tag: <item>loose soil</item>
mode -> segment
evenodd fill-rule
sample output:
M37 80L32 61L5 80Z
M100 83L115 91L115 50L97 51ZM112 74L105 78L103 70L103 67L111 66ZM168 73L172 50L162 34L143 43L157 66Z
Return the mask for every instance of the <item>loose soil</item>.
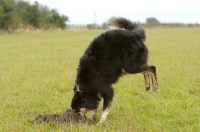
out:
M40 123L44 122L46 123L50 122L59 123L65 123L74 122L78 123L79 122L83 122L83 123L87 121L87 118L85 116L81 116L79 113L75 113L75 111L71 109L67 109L64 113L58 114L43 114L38 116L33 120L28 121L31 123Z

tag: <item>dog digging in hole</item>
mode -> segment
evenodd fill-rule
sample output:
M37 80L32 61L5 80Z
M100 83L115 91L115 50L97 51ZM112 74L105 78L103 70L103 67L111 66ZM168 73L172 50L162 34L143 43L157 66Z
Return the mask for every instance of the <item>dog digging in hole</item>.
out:
M74 95L71 102L71 108L75 110L75 112L80 114L83 116L89 111L93 111L88 119L92 120L96 117L100 102L103 98L103 111L99 123L101 123L105 121L110 111L113 102L114 94L114 90L112 84L116 83L121 76L128 73L132 74L141 73L144 75L145 85L147 92L150 88L150 78L152 81L152 85L154 92L158 87L156 73L156 66L150 66L147 64L148 58L148 50L144 43L145 39L146 39L145 32L138 24L134 23L127 19L122 17L113 17L109 19L110 25L118 28L119 29L110 30L103 33L95 38L89 45L80 59L77 71L76 81L74 87ZM123 27L126 30L122 30Z

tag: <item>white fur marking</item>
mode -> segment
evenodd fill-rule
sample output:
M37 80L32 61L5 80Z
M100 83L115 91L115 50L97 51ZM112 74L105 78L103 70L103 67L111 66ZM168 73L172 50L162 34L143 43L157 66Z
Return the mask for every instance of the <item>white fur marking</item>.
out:
M126 70L122 68L122 73L124 74L128 74L128 72L124 71Z
M76 84L77 91L80 92L81 92L78 85Z
M109 111L104 111L102 114L101 118L99 123L101 123L105 121L106 121L106 119L109 113Z
M100 106L100 102L99 101L97 109L93 110L93 112L88 119L92 121L94 120L94 117L95 119L98 112ZM99 93L99 95L100 95L100 94Z
M89 111L91 110L86 108L81 108L79 114L81 114L83 116Z

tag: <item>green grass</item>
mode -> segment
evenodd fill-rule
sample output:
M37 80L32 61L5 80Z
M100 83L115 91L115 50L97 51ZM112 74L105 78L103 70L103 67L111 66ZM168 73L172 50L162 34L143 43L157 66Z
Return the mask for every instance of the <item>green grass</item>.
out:
M24 132L31 131L36 132L40 131L44 132L49 131L75 131L79 132L84 131L90 132L95 131L107 131L112 132L121 131L128 132L132 131L165 132L172 131L195 132L200 131L200 37L200 28L174 28L170 29L146 29L147 38L146 43L149 49L149 64L156 65L158 78L159 88L156 92L145 90L143 74L129 75L120 78L118 83L114 85L116 93L115 96L115 101L106 122L100 126L84 124L77 124L71 123L67 125L30 124L26 121L32 119L38 114L47 113L60 113L71 107L70 104L73 93L72 89L74 84L78 62L80 57L92 39L103 31L91 31L83 30L77 31L43 32L38 32L23 34L0 35L0 131L5 132L15 131ZM101 112L99 110L98 119L100 118Z

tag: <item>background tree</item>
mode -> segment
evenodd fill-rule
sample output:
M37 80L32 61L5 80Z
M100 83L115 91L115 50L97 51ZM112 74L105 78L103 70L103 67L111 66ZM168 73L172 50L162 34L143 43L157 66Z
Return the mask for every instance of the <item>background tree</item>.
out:
M60 16L58 12L56 10L52 10L51 13L51 17L49 19L50 23L56 27L58 27L62 29L66 27L66 23L64 22L68 21L69 18L68 17L64 15Z
M29 2L16 0L0 0L0 29L3 29L7 31L10 29L23 28L25 27L23 26L28 26L30 25L35 28L40 28L44 29L53 28L59 28L64 29L66 26L66 22L70 20L69 19L68 17L64 15L60 15L57 11L53 9L49 9L47 6L41 5L37 2L33 3L35 4L30 4Z
M30 6L29 2L21 1L17 1L15 4L15 6L17 14L22 21L23 19L23 13L25 9L29 6Z
M36 1L34 5L27 5L23 11L22 15L23 19L23 21L27 24L31 25L36 28L39 28L40 26L41 19L42 17L41 13L38 9L38 4Z
M12 1L8 0L0 0L0 28L4 29L6 32L9 32L9 27L10 27L15 23L15 19L17 19L17 17L14 11L14 9L15 9L13 4Z
M156 26L160 25L160 22L155 18L153 17L148 18L146 20L146 24L150 26Z
M41 13L42 18L41 21L41 25L44 29L48 29L52 26L51 25L49 20L51 16L51 11L48 6L40 5L39 6L39 10Z

